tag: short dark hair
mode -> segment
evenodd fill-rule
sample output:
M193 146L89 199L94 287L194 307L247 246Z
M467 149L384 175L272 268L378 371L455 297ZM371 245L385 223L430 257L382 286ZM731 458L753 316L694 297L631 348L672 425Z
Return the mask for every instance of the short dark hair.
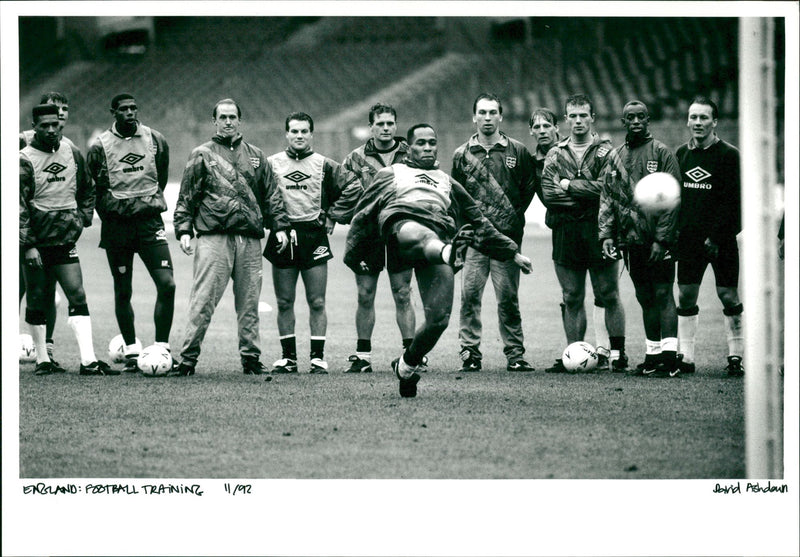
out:
M577 106L584 105L588 105L590 108L590 113L594 115L594 110L592 101L587 95L583 94L575 94L568 97L564 104L565 115L567 112L567 106L570 105Z
M412 142L412 140L417 129L425 128L429 128L434 131L434 135L436 132L432 125L425 123L419 123L410 127L407 132L407 141L410 145Z
M314 131L314 123L312 117L308 114L304 112L291 112L287 117L285 121L285 131L289 131L289 123L291 120L304 121L308 122L311 133Z
M220 105L225 104L232 104L236 106L237 112L237 117L241 119L241 109L238 103L234 99L230 98L226 98L218 101L215 105L212 112L212 117L216 119L217 115L217 110Z
M712 109L712 119L718 119L718 108L715 102L712 101L709 97L702 95L696 95L689 104L698 104L710 106Z
M635 100L628 101L623 107L623 112L624 114L625 110L631 106L636 106L640 105L645 108L644 109L645 113L649 115L649 111L647 105L643 102L639 100L633 99Z
M370 126L374 123L376 116L385 113L390 113L397 121L397 115L396 110L393 106L379 102L373 105L370 109L368 117Z
M115 111L118 107L120 102L124 100L129 100L127 99L135 100L132 94L125 93L120 93L112 98L111 103L111 109Z
M32 112L32 119L34 124L37 123L40 117L46 115L54 115L58 116L59 110L57 106L53 104L40 104L33 107Z
M486 100L493 101L497 102L500 115L503 111L501 99L495 94L485 92L478 95L475 99L473 103L473 115L476 114L477 105L480 100Z
M540 107L533 110L529 119L529 127L533 126L535 118L539 117L544 119L550 123L555 126L557 123L557 118L554 112L547 108L543 107Z
M47 104L52 101L57 102L68 105L69 101L66 95L60 92L51 91L43 94L42 95L39 101L39 104Z

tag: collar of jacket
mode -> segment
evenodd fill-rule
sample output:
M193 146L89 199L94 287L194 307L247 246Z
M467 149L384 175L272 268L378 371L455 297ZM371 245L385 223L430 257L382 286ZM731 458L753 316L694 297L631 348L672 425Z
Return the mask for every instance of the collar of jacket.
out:
M401 162L411 168L416 168L424 170L439 170L439 160L435 161L432 168L425 168L421 167L418 163L414 162L408 155Z
M602 141L600 137L596 132L592 132L591 136L592 140L589 144L589 148L590 147L599 143ZM571 142L571 136L567 136L564 140L560 141L557 145L560 147L567 147Z
M468 142L468 146L471 151L476 150L487 150L485 145L481 144L478 139L478 134L476 133L471 136ZM508 138L503 132L499 132L500 136L500 140L490 147L491 149L499 145L504 148L508 146Z
M243 140L243 136L240 134L235 135L237 136L231 137L226 137L215 135L212 137L212 141L223 146L231 149L239 146Z
M382 151L378 149L375 145L374 138L370 138L366 143L364 149L365 155L372 155L384 153L391 151L392 149ZM393 138L396 143L396 147L399 152L403 153L407 153L408 146L405 138L397 136Z
M59 134L59 141L55 147L50 147L46 146L38 140L37 136L35 134L32 140L31 139L30 145L40 151L48 153L54 153L58 151L60 147L61 140L61 136Z
M116 122L113 123L110 129L111 132L116 136L123 139L140 135L141 125L137 120L136 127L134 133L129 136L122 135L119 131L116 125Z
M649 142L653 141L653 135L648 131L645 135L640 137L636 136L631 137L628 133L627 135L626 133L625 144L628 148L636 148Z
M693 137L688 141L688 149L692 150L702 149ZM719 142L720 138L716 134L715 132L711 132L714 133L714 137L710 144L702 150L707 149Z
M308 157L314 153L313 148L310 147L304 151L300 152L296 151L292 147L288 147L285 151L287 155L291 158L295 160L301 160Z

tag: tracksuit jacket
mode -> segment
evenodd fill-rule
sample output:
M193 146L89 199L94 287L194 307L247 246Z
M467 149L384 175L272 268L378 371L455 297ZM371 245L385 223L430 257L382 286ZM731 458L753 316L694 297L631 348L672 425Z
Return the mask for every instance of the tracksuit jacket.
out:
M135 135L129 138L120 135L114 123L111 128L103 132L90 147L86 159L89 172L95 184L97 202L96 209L102 220L158 215L168 209L163 192L168 180L169 166L169 147L163 135L157 131L138 123ZM126 184L129 180L153 186L146 192L126 192ZM112 161L113 185L109 175L109 155Z
M34 139L31 144L20 151L19 243L21 252L33 247L66 245L77 241L85 227L91 226L94 212L95 196L82 154L72 143L62 138L57 148L51 151Z
M364 259L366 251L374 248L374 239L380 237L385 240L385 235L393 223L406 218L416 221L430 228L439 235L441 240L447 242L455 235L458 226L469 223L475 227L475 236L472 246L486 255L499 260L513 259L519 248L515 242L498 231L481 212L477 204L460 184L438 168L423 169L407 159L402 163L397 163L378 172L371 186L358 201L347 237L344 258L345 264L355 271Z
M591 144L585 152L582 161L576 161L569 147L570 137L566 138L550 149L545 160L542 176L542 200L547 210L545 220L546 225L551 228L565 223L592 220L596 221L599 204L601 176L606 163L606 157L612 148L610 141L600 139L599 135L593 134ZM565 178L570 180L569 191L565 192L558 183Z
M266 158L260 149L243 141L242 135L232 138L216 137L191 151L184 173L174 214L174 225L177 238L185 234L200 236L204 234L237 234L248 237L261 238L265 237L264 228L279 231L290 227L281 193L277 186Z
M632 245L648 245L655 241L665 247L674 245L677 235L679 206L672 210L656 214L645 213L633 201L634 188L640 179L649 174L656 172L665 172L671 174L680 182L680 171L677 160L670 150L648 132L644 138L640 139L626 137L625 143L611 151L603 176L598 219L598 237L601 242L605 239L613 239L620 248Z
M501 141L487 149L479 143L477 133L456 149L453 157L452 176L455 181L461 184L475 201L483 214L498 230L520 245L524 234L525 212L532 201L536 191L536 180L535 165L531 154L523 144L501 133Z

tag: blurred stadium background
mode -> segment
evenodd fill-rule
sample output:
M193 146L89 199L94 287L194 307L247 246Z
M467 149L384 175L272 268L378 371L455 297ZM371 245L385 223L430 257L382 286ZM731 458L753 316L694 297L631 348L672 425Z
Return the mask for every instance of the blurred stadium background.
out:
M285 116L294 109L310 113L314 118L316 150L339 161L367 137L367 108L378 99L397 107L400 133L419 120L432 123L440 134L440 161L449 170L452 151L472 133L471 103L478 92L493 91L504 100L504 131L533 147L526 123L532 108L545 105L561 115L563 101L570 93L583 92L594 98L598 132L619 145L624 135L618 118L625 101L638 97L651 107L653 134L674 149L686 140L685 115L689 100L697 93L709 94L720 105L719 135L738 145L738 18L392 17L20 17L20 129L30 128L29 112L43 91L58 90L69 95L71 114L66 134L84 148L94 135L110 125L109 102L114 95L125 90L137 96L142 121L164 133L171 146L171 180L178 180L191 149L211 137L210 111L217 100L231 96L242 104L245 137L269 154L284 148L283 128ZM775 48L777 91L783 92L784 29L778 17ZM783 99L777 100L777 121L782 123Z

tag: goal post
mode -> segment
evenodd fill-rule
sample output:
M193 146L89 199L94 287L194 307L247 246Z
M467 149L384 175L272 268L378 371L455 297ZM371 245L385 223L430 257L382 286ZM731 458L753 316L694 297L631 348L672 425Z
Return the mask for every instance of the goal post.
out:
M777 232L779 218L778 201L782 199L782 188L777 182L776 160L777 152L776 100L774 43L775 39L775 20L771 18L741 18L739 29L739 121L740 131L743 234L743 299L745 310L745 415L746 473L748 478L783 479L783 392L780 371L783 338L782 313L782 280L777 249Z

